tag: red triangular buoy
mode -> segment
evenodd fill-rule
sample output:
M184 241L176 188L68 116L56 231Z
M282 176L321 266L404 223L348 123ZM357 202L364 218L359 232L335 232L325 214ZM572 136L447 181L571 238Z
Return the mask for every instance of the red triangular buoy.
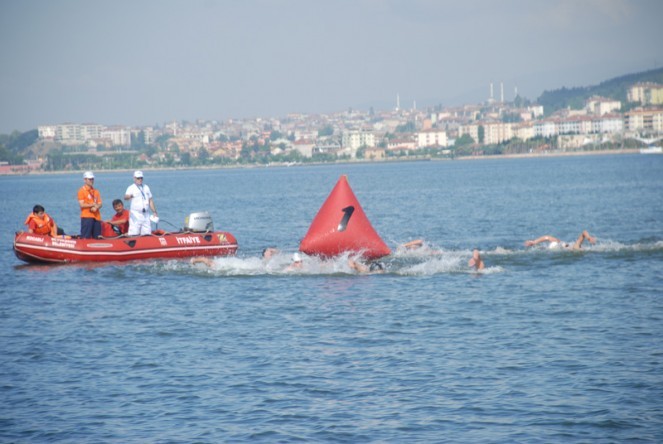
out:
M367 259L373 259L388 255L391 251L373 228L348 183L347 176L342 175L315 217L307 233L300 244L300 251L310 255L333 256L350 251L360 253Z

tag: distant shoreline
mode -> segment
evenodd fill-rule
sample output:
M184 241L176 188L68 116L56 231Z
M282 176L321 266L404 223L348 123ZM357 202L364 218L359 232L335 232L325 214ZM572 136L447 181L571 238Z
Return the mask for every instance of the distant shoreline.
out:
M172 171L195 170L214 170L221 169L291 167L337 164L359 164L426 161L465 161L507 159L536 158L604 155L637 154L641 151L637 148L630 149L580 151L550 151L534 153L487 155L460 156L453 158L413 157L378 160L368 160L364 159L346 160L334 162L322 162L300 163L293 165L281 164L265 165L259 164L237 165L215 165L191 167L158 167L152 168L144 166L138 168L148 171ZM19 176L53 174L70 174L82 172L82 170L50 171L35 170L31 171L6 172L0 170L0 176ZM121 169L94 170L98 173L113 172L130 172L136 169L119 168Z
M469 160L492 159L536 158L547 157L585 156L598 155L623 154L638 154L641 150L638 148L633 148L629 149L609 150L576 151L571 152L567 151L548 151L540 153L507 154L487 156L466 156L458 157L454 160Z

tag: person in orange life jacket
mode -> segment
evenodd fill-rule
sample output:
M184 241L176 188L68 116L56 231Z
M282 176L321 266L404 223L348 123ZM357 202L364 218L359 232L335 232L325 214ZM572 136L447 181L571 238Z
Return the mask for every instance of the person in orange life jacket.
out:
M84 184L79 190L77 195L81 211L81 230L80 237L83 239L98 238L101 234L101 217L100 210L102 206L102 200L99 191L94 188L94 174L90 171L86 171L83 176L84 180Z
M53 237L57 236L59 230L55 222L45 211L44 207L40 205L35 205L33 208L33 212L27 217L25 223L28 227L28 232L31 233L43 235L47 235Z
M127 233L129 228L129 219L130 215L129 211L124 208L123 202L119 199L115 199L113 202L113 207L116 212L111 219L104 221L108 224L112 226L114 233L119 235Z
M142 171L134 171L134 183L127 188L124 199L130 201L130 214L128 235L142 235L151 234L150 211L158 218L158 215L150 188L143 183L143 175Z

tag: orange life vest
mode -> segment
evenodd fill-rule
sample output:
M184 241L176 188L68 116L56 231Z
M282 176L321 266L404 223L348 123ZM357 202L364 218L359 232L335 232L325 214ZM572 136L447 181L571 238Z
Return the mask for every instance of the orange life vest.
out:
M32 213L26 218L25 225L30 226L30 222L34 221L35 226L34 231L35 234L46 235L51 235L53 225L54 225L53 221L48 214L44 213L44 217L42 219L33 213Z

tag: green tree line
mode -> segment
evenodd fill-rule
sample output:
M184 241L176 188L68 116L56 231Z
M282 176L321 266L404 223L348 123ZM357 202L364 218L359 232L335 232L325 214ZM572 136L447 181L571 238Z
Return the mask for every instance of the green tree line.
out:
M545 114L549 115L560 109L569 107L573 109L579 109L583 107L587 99L593 96L600 96L619 100L625 103L627 98L627 91L629 87L636 83L645 82L651 82L663 84L663 68L660 68L644 72L631 74L615 78L602 82L598 85L583 87L564 88L548 91L544 91L541 96L537 99L537 103L544 106Z
M14 131L10 134L0 134L0 161L7 162L12 165L19 165L24 162L24 158L23 154L25 150L35 142L38 138L38 134L37 130L33 130L22 133L18 131Z

